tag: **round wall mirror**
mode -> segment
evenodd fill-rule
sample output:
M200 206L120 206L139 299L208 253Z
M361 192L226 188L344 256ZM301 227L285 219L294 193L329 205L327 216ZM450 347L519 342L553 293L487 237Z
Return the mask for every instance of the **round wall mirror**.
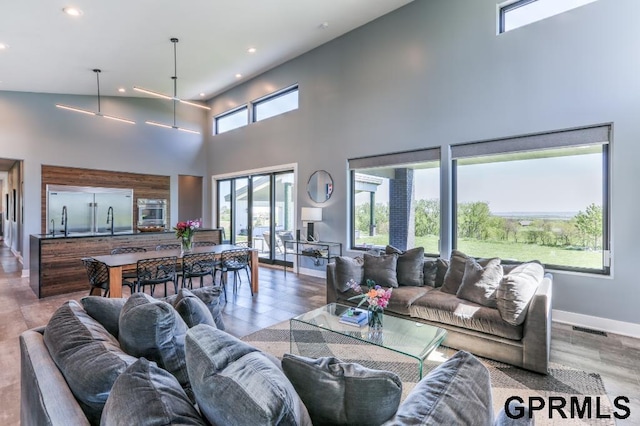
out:
M307 185L307 190L310 197L314 202L321 203L325 202L330 198L333 191L333 180L330 174L324 170L318 170L313 173L310 178Z

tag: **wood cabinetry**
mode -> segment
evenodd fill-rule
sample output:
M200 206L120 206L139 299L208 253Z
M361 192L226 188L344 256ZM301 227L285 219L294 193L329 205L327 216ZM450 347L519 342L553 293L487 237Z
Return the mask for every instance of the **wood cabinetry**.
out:
M35 235L30 236L30 285L35 294L40 298L82 290L90 288L84 267L80 259L86 257L110 254L112 249L118 247L143 247L150 251L160 244L175 244L180 243L173 232L162 232L158 233L141 233L124 235L104 236L55 237ZM222 229L199 229L194 236L194 241L210 241L220 244L222 240Z

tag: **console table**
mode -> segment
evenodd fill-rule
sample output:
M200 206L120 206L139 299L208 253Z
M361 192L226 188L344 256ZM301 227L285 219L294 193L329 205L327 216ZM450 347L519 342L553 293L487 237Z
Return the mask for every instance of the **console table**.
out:
M317 242L301 240L284 240L284 261L285 263L284 272L286 276L286 267L287 255L289 254L295 257L307 257L314 258L316 266L320 264L319 262L325 260L329 262L339 256L342 256L342 243L317 241ZM299 262L296 262L296 272L299 273Z

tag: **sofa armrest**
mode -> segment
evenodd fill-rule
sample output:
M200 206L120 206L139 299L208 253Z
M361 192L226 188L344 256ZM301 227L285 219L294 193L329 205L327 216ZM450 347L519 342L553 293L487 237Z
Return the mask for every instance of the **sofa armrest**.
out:
M548 368L550 352L552 312L552 287L553 279L552 275L547 273L544 277L530 303L523 327L523 367L530 370L544 374L548 374Z
M50 355L44 343L42 331L32 330L27 330L20 335L21 371L21 400L20 413L22 425L86 425L90 424Z
M336 273L336 263L328 263L326 269L326 294L327 304L337 302L337 293L336 284L337 280Z

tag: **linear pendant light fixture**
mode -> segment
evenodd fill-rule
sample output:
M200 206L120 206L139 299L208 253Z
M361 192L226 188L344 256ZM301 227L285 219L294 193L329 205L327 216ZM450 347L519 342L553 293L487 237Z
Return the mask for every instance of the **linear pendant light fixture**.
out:
M189 105L206 110L210 110L211 108L205 105L198 103L183 100L177 97L177 66L176 49L176 45L179 41L178 38L171 38L170 40L174 45L174 75L172 78L174 81L174 92L173 96L161 93L147 89L135 86L132 88L136 91L169 100L177 101L181 103Z
M173 43L174 49L174 74L171 78L173 81L174 93L173 97L144 89L138 87L134 87L134 90L141 92L151 94L166 99L173 100L173 123L172 125L151 121L147 121L144 123L151 125L170 129L174 129L189 133L200 134L200 132L176 126L176 104L179 102L205 109L211 109L208 107L190 102L180 100L177 96L177 48L178 38L172 38L169 40Z
M125 123L130 124L135 124L135 121L130 120L114 116L104 114L101 112L100 89L99 75L101 72L100 68L91 70L96 74L97 84L97 93L98 111L96 112L83 109L62 104L56 104L56 107L67 110L84 114L98 116L108 119Z

